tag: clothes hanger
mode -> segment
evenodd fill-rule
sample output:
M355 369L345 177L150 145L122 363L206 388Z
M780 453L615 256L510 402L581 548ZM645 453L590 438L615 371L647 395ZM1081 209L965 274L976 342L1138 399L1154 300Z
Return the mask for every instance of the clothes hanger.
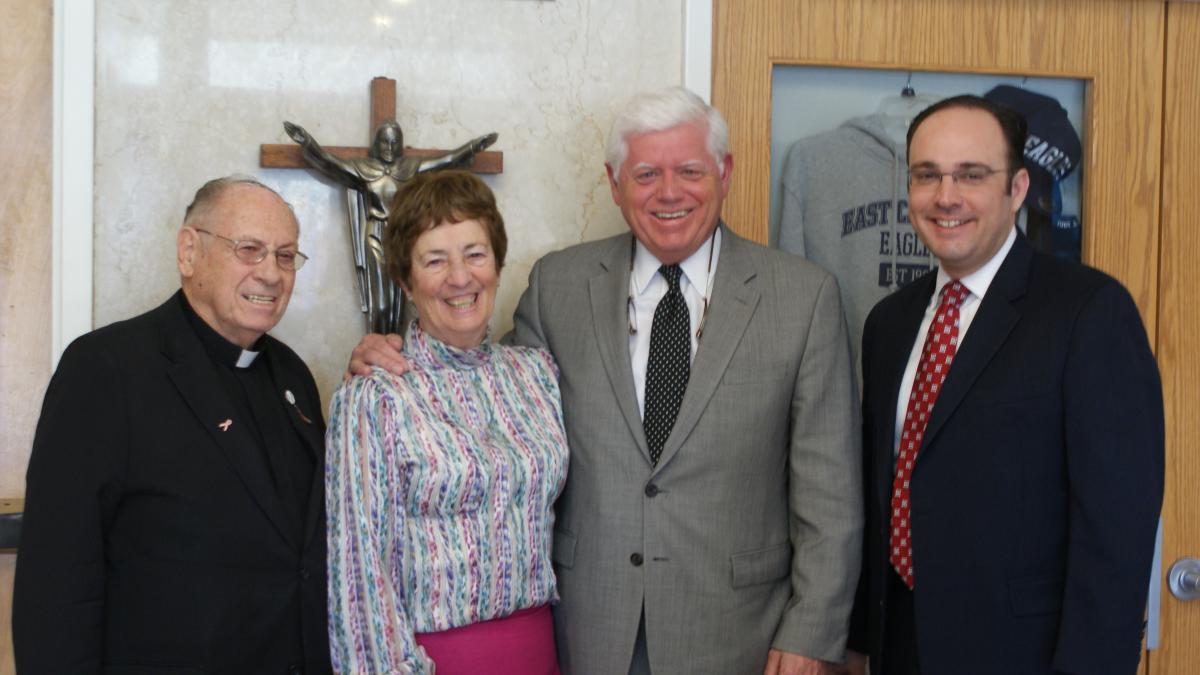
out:
M912 86L913 71L909 71L906 82L899 95L885 96L880 102L877 112L886 116L899 117L910 119L926 107L945 97L939 95L924 93L918 94Z
M903 144L906 138L909 123L921 111L927 107L941 100L944 96L926 93L918 94L912 86L913 73L909 70L906 82L899 95L892 95L884 97L877 108L877 113L885 118L883 122L888 135L898 143Z

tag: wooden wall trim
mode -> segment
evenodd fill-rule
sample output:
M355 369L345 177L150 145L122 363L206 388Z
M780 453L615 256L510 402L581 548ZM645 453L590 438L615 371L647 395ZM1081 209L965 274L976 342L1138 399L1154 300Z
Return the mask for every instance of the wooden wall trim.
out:
M52 366L56 366L60 354L72 340L92 329L93 307L94 118L95 68L95 5L94 1L54 0L54 78L53 291L52 337L49 352Z
M1088 121L1084 133L1083 198L1084 260L1122 280L1133 295L1151 332L1155 324L1160 203L1158 191L1162 105L1162 48L1165 30L1163 3L1146 0L783 0L714 0L714 102L729 118L735 167L731 192L725 207L726 219L736 231L761 242L767 239L769 203L771 72L774 65L783 63L1036 75L1086 79Z

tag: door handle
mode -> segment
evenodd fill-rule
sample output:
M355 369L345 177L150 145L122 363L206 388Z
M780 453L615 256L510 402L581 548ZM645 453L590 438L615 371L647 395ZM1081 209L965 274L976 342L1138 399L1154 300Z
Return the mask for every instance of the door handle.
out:
M1175 597L1184 601L1194 600L1200 598L1200 560L1193 558L1181 558L1172 565L1168 574L1168 588Z

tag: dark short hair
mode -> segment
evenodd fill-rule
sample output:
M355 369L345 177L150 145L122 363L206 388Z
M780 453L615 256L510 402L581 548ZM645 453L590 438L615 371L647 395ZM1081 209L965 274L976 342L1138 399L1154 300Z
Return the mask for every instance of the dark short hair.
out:
M507 239L503 219L497 208L494 194L482 180L470 172L458 170L421 172L403 183L394 198L383 240L383 244L388 274L399 283L408 284L412 265L412 253L418 238L424 233L440 225L476 220L484 225L495 258L498 272L503 266L507 248Z
M912 141L917 128L930 116L940 111L953 108L979 109L989 113L999 125L1007 146L1007 160L1008 189L1011 190L1012 180L1018 170L1024 167L1024 148L1028 130L1027 123L1023 115L1008 107L979 96L967 94L947 98L937 102L921 111L911 122L906 136L906 156L910 155Z

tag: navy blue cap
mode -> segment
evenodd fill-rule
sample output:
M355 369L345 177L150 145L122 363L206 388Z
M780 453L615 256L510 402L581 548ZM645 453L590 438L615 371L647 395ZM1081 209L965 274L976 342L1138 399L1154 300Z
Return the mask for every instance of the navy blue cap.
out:
M1024 149L1025 166L1031 178L1026 204L1050 215L1055 212L1053 189L1055 182L1061 181L1073 172L1081 160L1082 148L1079 136L1067 117L1066 111L1057 100L1051 97L1011 85L999 85L985 94L984 98L1012 109L1025 117L1028 127L1028 134Z

